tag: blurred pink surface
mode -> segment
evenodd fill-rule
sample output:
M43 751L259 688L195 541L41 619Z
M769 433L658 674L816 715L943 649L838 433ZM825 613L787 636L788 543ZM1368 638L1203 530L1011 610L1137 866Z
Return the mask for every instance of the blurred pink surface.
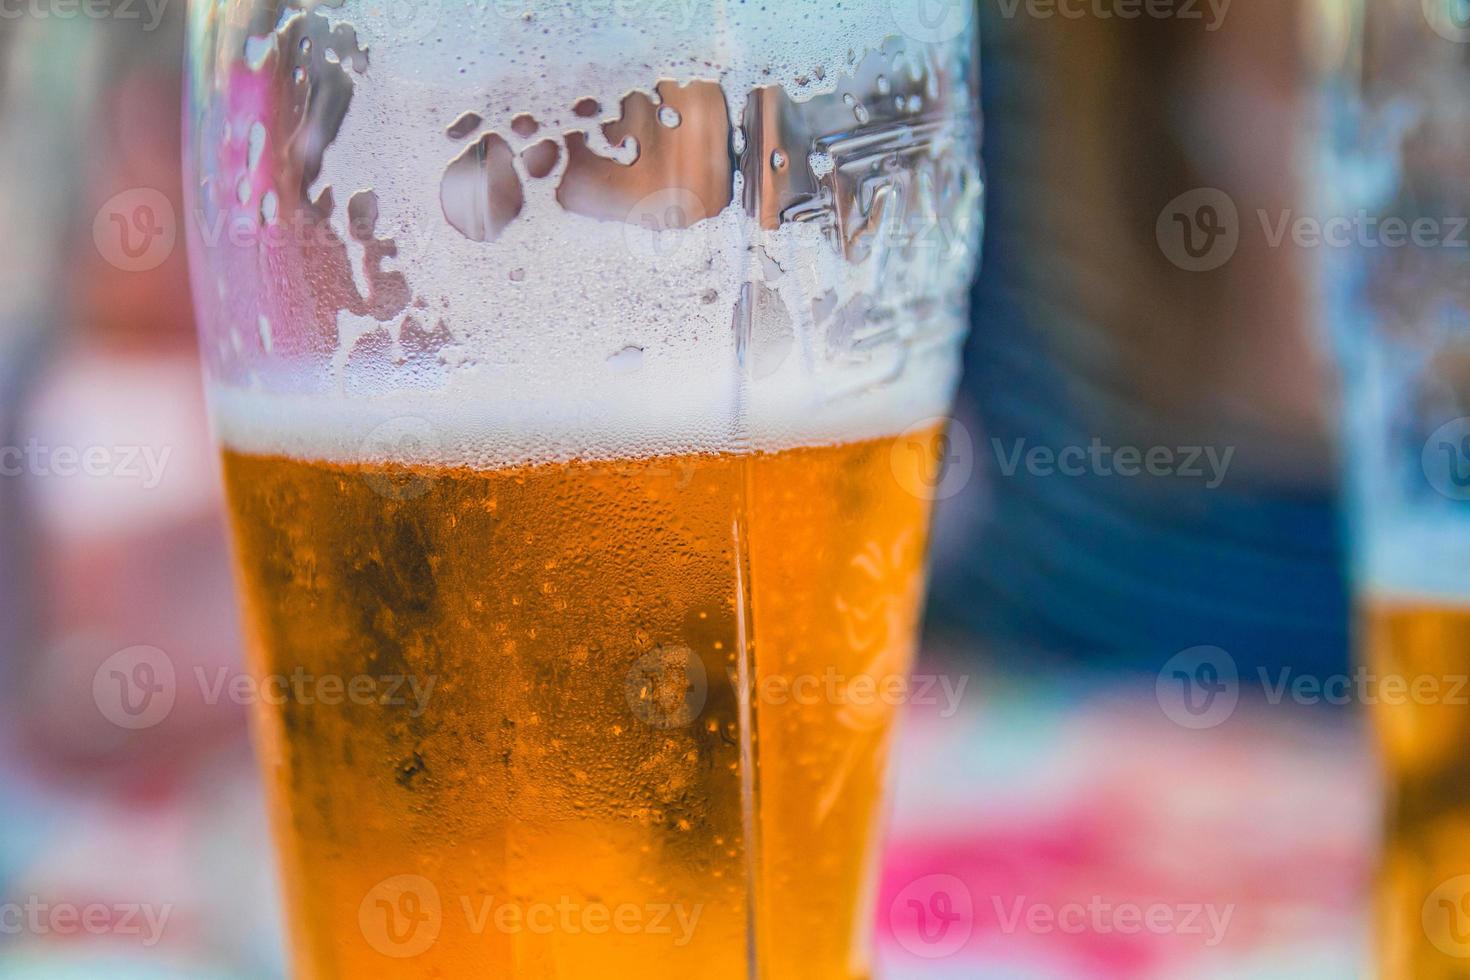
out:
M1373 766L1364 735L1348 715L1247 703L1220 729L1190 732L1169 722L1153 697L1152 684L1075 678L994 684L952 719L913 717L902 747L896 820L879 907L889 977L960 976L1088 978L1353 976L1362 960L1377 814ZM951 930L970 934L955 953L933 958L934 897L921 890L916 908L912 884L934 875L953 876L939 910L968 906L968 917L952 916ZM1154 912L1154 931L1128 919L1124 909ZM929 910L929 923L918 922L918 907Z

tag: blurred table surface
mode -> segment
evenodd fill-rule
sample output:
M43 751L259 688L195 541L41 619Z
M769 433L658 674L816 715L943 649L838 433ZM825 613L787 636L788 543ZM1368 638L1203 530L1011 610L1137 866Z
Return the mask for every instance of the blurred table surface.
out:
M1366 973L1366 900L1372 868L1376 794L1363 726L1349 714L1244 701L1227 723L1204 732L1171 724L1155 699L1153 678L1091 675L1002 676L930 663L929 672L966 685L953 714L939 703L910 706L895 768L898 788L875 925L884 978L1233 978L1345 978ZM0 770L0 799L8 827L0 842L0 879L7 901L152 902L172 908L161 942L150 948L124 937L0 935L0 977L256 977L281 975L275 905L264 823L244 735L139 789L109 790L110 780L60 780L15 767ZM940 930L914 920L920 907L948 920Z

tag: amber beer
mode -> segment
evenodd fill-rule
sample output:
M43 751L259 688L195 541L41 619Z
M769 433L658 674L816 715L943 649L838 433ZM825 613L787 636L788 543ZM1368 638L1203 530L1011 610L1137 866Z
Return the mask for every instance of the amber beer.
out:
M412 676L433 693L415 708L363 699L261 706L257 725L285 878L298 977L474 977L865 978L872 974L866 945L886 767L897 707L839 697L765 700L753 693L800 674L878 680L910 669L920 608L928 514L941 432L928 427L886 438L741 455L713 454L486 469L347 463L225 452L224 466L257 674Z
M1375 698L1372 710L1387 775L1387 832L1377 897L1379 975L1387 980L1450 980L1470 977L1470 750L1470 614L1470 605L1458 606L1427 599L1380 598L1367 603L1363 621L1363 639L1370 671L1379 678L1402 678L1401 696Z

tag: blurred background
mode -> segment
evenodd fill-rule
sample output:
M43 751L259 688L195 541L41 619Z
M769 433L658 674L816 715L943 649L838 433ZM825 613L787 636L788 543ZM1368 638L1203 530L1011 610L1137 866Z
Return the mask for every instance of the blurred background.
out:
M1284 695L1278 682L1350 675L1348 565L1339 516L1334 367L1324 338L1314 249L1272 242L1254 215L1314 212L1325 75L1342 62L1350 4L1284 0L1142 5L984 0L969 10L981 23L988 198L985 260L974 294L974 334L941 497L924 667L957 695L910 706L877 929L891 977L1346 977L1365 973L1379 804L1370 736L1355 699ZM204 416L179 215L183 0L75 5L44 1L0 7L0 614L0 910L0 976L269 977L283 974L270 860L243 709L202 692L242 669L214 457ZM93 691L111 656L156 646L190 677L165 717L141 726L102 708ZM933 947L897 911L936 880L971 901L961 942ZM36 908L107 909L92 929L41 914L42 925L14 925ZM1159 910L1172 926L1127 925L1118 909ZM1070 446L1089 454L1076 475L1059 464Z

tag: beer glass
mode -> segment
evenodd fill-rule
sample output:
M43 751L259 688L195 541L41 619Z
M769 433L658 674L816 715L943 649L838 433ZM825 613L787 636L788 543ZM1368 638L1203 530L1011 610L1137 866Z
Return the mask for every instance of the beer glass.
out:
M1359 607L1359 646L1369 684L1361 686L1377 731L1387 790L1385 840L1375 897L1377 976L1418 980L1470 976L1470 687L1470 294L1470 22L1459 0L1373 0L1321 4L1338 63L1327 113L1328 216L1344 232L1324 253L1326 312L1342 362L1344 381L1343 439Z
M798 0L444 0L193 0L190 25L189 236L211 414L219 437L258 706L253 721L279 849L295 975L306 977L866 977L886 766L917 635L930 502L943 491L944 421L956 378L980 227L973 12L967 3Z

